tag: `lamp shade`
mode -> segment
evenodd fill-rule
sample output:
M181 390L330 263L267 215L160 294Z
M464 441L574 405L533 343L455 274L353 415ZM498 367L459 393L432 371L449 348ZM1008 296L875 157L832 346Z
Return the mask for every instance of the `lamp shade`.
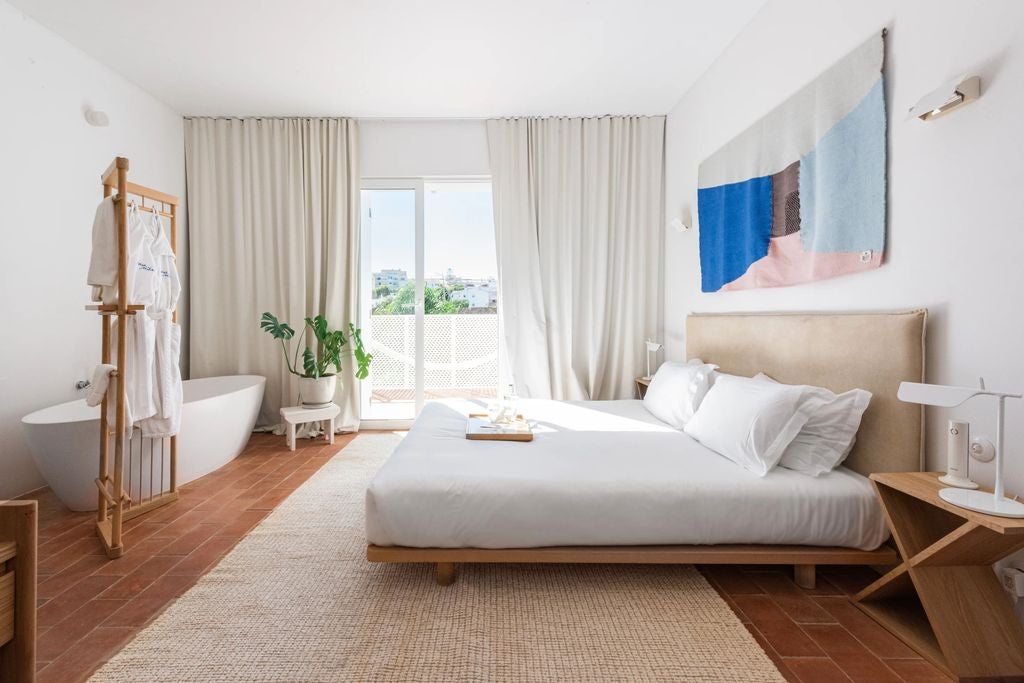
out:
M952 407L957 406L974 396L983 392L977 388L947 386L908 382L901 382L897 396L901 401L939 407Z

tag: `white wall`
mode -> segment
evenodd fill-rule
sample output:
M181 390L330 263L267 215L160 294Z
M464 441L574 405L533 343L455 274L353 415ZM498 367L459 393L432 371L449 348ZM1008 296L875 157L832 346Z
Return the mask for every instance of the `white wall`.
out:
M0 153L4 162L0 166L0 319L3 327L0 360L0 499L20 494L45 484L35 467L22 434L20 418L33 410L77 398L74 381L88 377L99 358L99 323L96 315L83 310L90 296L85 281L89 258L92 217L102 194L99 177L116 154L131 159L130 179L184 197L183 128L180 115L0 0ZM82 117L86 105L107 111L112 122L108 128L91 128ZM179 240L180 266L184 271L185 239Z
M788 288L700 295L697 230L682 234L669 229L666 239L666 330L668 358L683 355L684 315L694 311L895 309L924 306L929 309L928 376L934 382L972 384L983 374L991 387L1024 391L1024 311L1018 298L1024 290L1024 222L1020 219L1024 181L1024 135L1020 123L1024 97L1024 3L1008 0L972 3L949 0L861 0L771 0L673 109L668 118L666 174L666 220L686 212L696 215L697 166L706 157L880 28L887 27L886 85L889 114L889 213L887 262L877 271ZM906 120L906 111L918 98L960 73L981 75L983 95L977 102L936 121ZM1008 406L1009 488L1024 494L1024 401ZM929 464L932 469L945 469L944 413L929 411ZM976 399L955 413L972 421L976 431L994 435L993 406ZM973 473L990 484L992 466L973 464Z
M360 172L363 178L473 176L490 176L485 124L482 120L362 120L359 125L360 145Z

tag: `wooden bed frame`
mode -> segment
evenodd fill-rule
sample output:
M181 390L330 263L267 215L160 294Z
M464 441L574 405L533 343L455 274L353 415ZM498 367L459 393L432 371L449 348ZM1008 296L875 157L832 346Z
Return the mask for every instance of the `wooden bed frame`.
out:
M686 325L686 356L717 364L723 372L751 376L762 371L780 382L821 386L840 392L855 388L868 389L874 395L862 421L856 445L843 465L866 476L876 472L921 471L923 463L923 407L897 401L896 394L900 381L924 381L926 309L896 312L842 313L742 313L689 315ZM383 547L369 544L366 558L372 562L436 564L436 583L447 586L455 580L458 563L608 563L631 564L752 564L793 565L797 584L806 588L814 587L816 565L896 565L900 556L889 544L872 551L833 547L777 545L578 546L504 549Z

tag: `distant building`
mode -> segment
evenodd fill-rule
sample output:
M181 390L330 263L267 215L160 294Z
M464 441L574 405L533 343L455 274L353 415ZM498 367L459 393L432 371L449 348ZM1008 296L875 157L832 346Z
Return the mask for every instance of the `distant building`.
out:
M462 300L467 302L468 308L485 308L497 306L497 292L496 283L493 284L489 282L485 284L468 284L462 289L454 291L451 295L454 300Z
M397 291L408 282L407 271L400 269L383 269L385 270L373 273L374 289L379 287L386 286L393 291Z

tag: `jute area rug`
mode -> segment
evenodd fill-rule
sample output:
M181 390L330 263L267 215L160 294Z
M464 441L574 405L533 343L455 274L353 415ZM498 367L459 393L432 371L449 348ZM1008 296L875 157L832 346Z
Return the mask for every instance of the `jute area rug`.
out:
M785 680L715 590L691 566L565 565L461 565L455 585L440 588L434 581L432 566L370 564L365 559L364 492L373 475L402 436L394 434L361 434L284 502L213 569L90 679L97 682L418 681L779 681Z

